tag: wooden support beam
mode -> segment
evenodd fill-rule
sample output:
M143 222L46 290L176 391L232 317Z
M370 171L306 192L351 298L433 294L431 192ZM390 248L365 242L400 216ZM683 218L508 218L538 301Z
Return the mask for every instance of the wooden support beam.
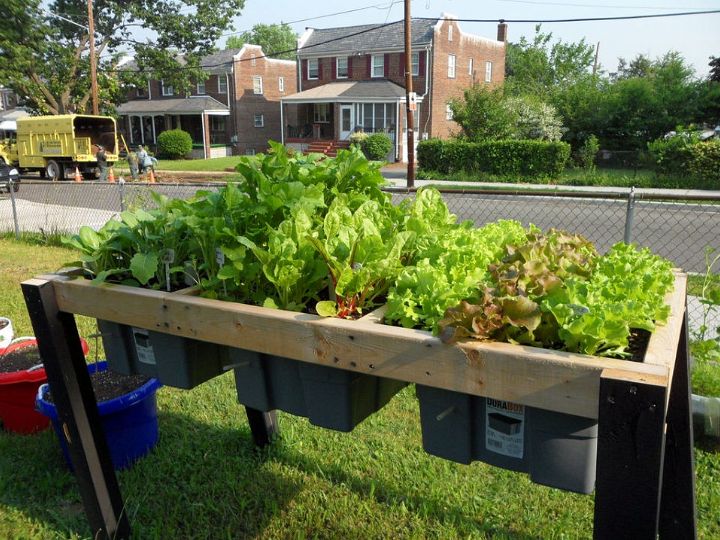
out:
M63 430L93 538L118 540L130 538L130 527L107 444L73 314L60 311L57 305L53 286L55 282L64 278L57 277L52 280L34 278L22 283L23 293L58 414Z
M677 348L677 355L670 393L667 417L667 426L659 533L661 538L671 540L693 540L697 538L693 438L693 432L689 369L687 311L686 311Z
M279 428L276 411L263 412L253 408L245 407L246 412L254 444L259 447L264 447L271 443L279 433Z
M625 371L609 369L603 372L600 380L594 533L595 539L613 539L654 540L657 536L665 436L664 429L667 386L662 382L649 380L645 383L639 383Z

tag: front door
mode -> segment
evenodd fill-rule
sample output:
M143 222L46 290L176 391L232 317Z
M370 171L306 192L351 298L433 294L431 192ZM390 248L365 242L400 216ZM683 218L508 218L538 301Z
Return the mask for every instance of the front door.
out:
M340 108L340 140L347 140L351 134L353 130L354 124L354 106L352 105L343 104Z

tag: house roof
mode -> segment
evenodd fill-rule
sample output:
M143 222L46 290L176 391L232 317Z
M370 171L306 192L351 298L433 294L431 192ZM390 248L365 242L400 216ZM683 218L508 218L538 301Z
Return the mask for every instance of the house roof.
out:
M118 115L139 114L151 114L155 113L164 114L192 114L209 113L219 115L230 115L228 106L220 102L209 96L197 97L181 98L150 100L134 100L121 104L117 109Z
M222 68L232 64L234 57L242 50L239 48L232 48L214 52L203 57L200 61L200 66L205 70L213 73L219 71L223 72L227 70Z
M30 115L25 109L19 107L5 110L0 110L0 121L14 121L20 118L25 117Z
M323 29L314 29L308 30L308 35L301 42L298 56L312 57L344 52L355 53L374 51L403 50L404 46L404 21L398 21L385 25L375 24ZM420 47L431 44L434 30L437 20L413 19L411 29L412 47Z
M285 97L280 100L284 103L320 103L345 102L365 102L400 101L405 98L405 89L390 81L382 80L374 81L355 81L333 82Z

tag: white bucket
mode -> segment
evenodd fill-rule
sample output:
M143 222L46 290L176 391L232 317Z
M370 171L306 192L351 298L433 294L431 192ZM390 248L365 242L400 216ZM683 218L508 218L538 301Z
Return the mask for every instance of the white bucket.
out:
M13 327L10 319L4 317L0 317L0 352L8 346L9 346L14 336Z

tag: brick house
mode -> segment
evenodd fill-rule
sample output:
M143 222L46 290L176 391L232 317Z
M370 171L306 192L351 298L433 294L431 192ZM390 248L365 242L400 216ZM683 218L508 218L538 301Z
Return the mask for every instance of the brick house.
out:
M400 21L385 25L368 25L323 29L308 29L298 41L298 93L282 98L283 143L298 149L333 152L334 148L345 146L350 135L356 131L387 133L395 148L388 159L406 161L405 134L405 68L412 68L413 88L417 95L417 109L415 113L415 139L449 136L457 127L452 121L447 104L450 99L462 96L463 90L475 83L497 86L504 81L506 40L506 24L499 24L497 40L463 33L454 16L444 14L436 20L412 19L412 57L408 63L404 51L404 22Z
M149 80L146 88L134 88L129 92L128 101L118 107L118 127L130 146L141 144L155 146L159 132L179 128L190 133L194 144L192 156L197 157L216 157L237 154L250 154L266 151L268 139L281 140L279 99L283 96L296 92L296 62L265 57L260 46L246 44L241 49L228 49L208 55L201 60L201 66L209 75L205 81L197 83L190 95L180 95L161 80Z

